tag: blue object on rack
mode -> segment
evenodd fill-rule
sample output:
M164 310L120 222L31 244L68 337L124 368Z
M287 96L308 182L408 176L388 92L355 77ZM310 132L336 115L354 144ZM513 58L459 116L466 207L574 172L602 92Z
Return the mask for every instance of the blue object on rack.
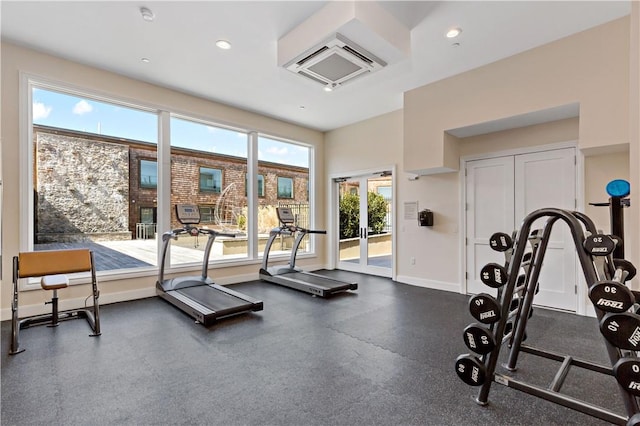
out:
M630 193L630 185L628 181L620 179L616 179L608 183L606 187L606 190L609 196L614 197L627 197Z

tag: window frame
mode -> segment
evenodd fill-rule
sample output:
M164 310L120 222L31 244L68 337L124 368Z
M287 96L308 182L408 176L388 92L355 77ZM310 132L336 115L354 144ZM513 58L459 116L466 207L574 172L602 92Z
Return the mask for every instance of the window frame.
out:
M262 190L258 198L267 197L267 182L266 175L257 172L258 155L257 146L257 135L304 147L309 149L308 184L312 189L316 171L314 160L316 144L275 136L270 133L259 133L258 129L251 129L251 125L234 126L222 123L219 117L207 117L164 105L133 98L127 99L124 95L106 92L94 87L78 86L68 82L60 81L21 71L19 93L19 156L20 160L19 185L20 190L19 203L21 211L27 212L20 220L19 250L33 250L33 235L35 224L32 191L34 186L33 119L33 99L34 89L40 89L138 110L157 115L158 128L157 139L157 159L138 159L156 163L156 186L142 185L139 163L138 187L157 191L157 219L158 232L169 229L172 215L170 178L171 172L171 150L169 121L173 117L201 123L212 126L246 133L248 136L247 173L262 176ZM257 251L257 232L250 223L248 230L249 238L256 241L248 243L254 246L254 250L249 249L247 258L223 260L209 267L231 267L244 264L259 264L262 259L262 253ZM98 271L98 275L107 281L157 274L158 266L154 265L148 267L125 270L118 269ZM257 215L259 204L253 195L248 195L249 219ZM307 196L310 209L310 220L313 221L315 207L313 191L309 189ZM175 269L168 265L167 273L178 270L196 270L202 266L186 264ZM73 277L71 284L85 284L88 280L79 273L77 278ZM316 255L316 248L314 243L308 252L302 253L300 257L311 257ZM291 176L291 198L294 198L295 180ZM161 252L162 240L158 239L157 254ZM27 283L21 289L38 287Z
M204 166L199 166L199 192L203 193L214 194L221 194L224 183L224 169L215 169L210 167ZM219 172L220 181L218 189L216 191L215 184L215 173L211 175L213 178L214 185L212 189L207 188L203 188L202 185L203 169L210 170L215 172Z
M294 192L295 185L294 187L295 180L293 177L287 176L277 176L277 186L276 184L277 198L279 200L291 200L295 199L295 190ZM289 196L282 196L280 190L280 183L281 179L288 179L291 183L290 187L291 191Z
M158 186L158 163L156 159L140 158L138 164L139 175L138 184L140 189L153 189L157 190ZM150 163L154 163L156 172L155 177L155 184L151 184L145 185L142 180L143 175L142 172L142 162Z

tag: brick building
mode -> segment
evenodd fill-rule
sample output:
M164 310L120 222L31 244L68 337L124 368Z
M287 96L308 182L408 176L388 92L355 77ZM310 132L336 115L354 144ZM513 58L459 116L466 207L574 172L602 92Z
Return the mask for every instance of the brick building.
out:
M34 124L34 205L36 214L35 243L85 240L147 238L154 235L157 212L157 152L155 144ZM247 162L245 158L180 148L171 148L171 205L178 203L192 203L200 206L203 224L236 226L241 224L247 203ZM307 205L309 172L306 168L261 161L258 165L258 193L260 206L274 206L283 202ZM172 208L172 227L179 226Z

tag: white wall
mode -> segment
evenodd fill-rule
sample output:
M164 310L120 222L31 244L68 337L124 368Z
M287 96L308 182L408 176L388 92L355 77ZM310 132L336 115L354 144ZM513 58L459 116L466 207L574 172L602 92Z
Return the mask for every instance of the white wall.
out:
M440 82L418 88L409 97L405 96L405 109L329 132L326 136L327 176L337 172L373 168L394 161L398 171L396 194L397 281L458 292L461 288L462 232L460 228L461 198L461 177L458 171L423 176L411 182L403 170L441 169L454 163L457 170L460 157L513 149L574 141L584 154L584 177L580 183L584 202L606 199L604 189L608 181L614 178L628 178L631 165L638 167L639 160L629 157L628 108L624 105L628 100L628 53L629 20L622 19L557 42ZM520 65L540 61L554 75L554 58L572 54L566 49L579 49L584 60L590 62L601 56L593 55L593 43L597 38L596 49L614 61L606 65L610 75L598 67L589 67L580 70L580 84L576 86L566 74L550 87L564 83L568 87L560 89L568 102L575 102L570 93L577 90L588 106L585 111L581 103L580 117L460 139L448 135L444 130L482 122L483 117L491 120L532 111L541 106L554 106L556 93L549 98L540 93L528 98L531 91L542 89L529 86L530 72L519 76ZM418 201L419 209L430 208L434 213L434 226L429 228L418 227L417 222L403 220L403 204ZM608 212L582 205L582 209L593 216L598 226L608 230ZM486 87L496 87L504 97L510 89L513 104L498 106ZM605 95L603 105L597 105L608 77L615 80L615 89ZM507 89L501 86L496 77L511 72ZM592 111L612 104L616 104L603 116L598 116ZM389 149L404 136L403 154L399 156L400 147ZM633 238L637 224L630 222L627 238ZM610 43L618 46L612 51L604 53ZM597 87L589 89L588 81L597 82ZM413 256L416 260L415 266L409 262ZM458 83L463 83L465 90L461 91ZM464 105L468 101L474 106Z

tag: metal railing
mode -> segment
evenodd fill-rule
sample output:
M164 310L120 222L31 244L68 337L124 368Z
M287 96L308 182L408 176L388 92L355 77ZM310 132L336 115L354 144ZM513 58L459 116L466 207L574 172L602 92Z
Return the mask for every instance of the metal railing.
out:
M278 202L278 207L285 207L291 209L292 212L295 218L295 225L302 228L309 229L310 224L309 215L309 203L291 202Z
M154 239L157 231L157 223L136 223L136 239Z

